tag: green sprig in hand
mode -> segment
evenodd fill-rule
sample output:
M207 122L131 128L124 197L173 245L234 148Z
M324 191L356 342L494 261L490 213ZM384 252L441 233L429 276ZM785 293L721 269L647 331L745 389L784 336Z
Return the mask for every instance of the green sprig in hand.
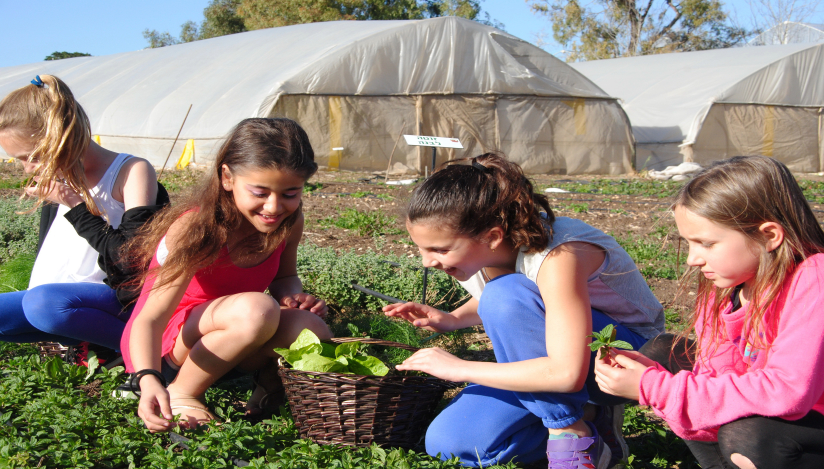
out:
M603 359L609 356L610 348L614 348L630 350L633 349L632 345L625 341L620 340L616 340L617 331L613 324L609 324L599 332L594 332L586 337L592 337L593 341L589 344L590 348L593 352L597 350L600 351L598 359Z

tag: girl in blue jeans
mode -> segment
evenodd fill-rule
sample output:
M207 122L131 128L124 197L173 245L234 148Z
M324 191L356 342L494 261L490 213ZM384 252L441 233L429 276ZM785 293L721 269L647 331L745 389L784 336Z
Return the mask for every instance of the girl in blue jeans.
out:
M497 363L464 361L436 347L419 351L396 368L422 371L447 380L470 383L432 423L426 434L427 453L445 458L456 456L466 465L476 467L511 461L532 462L547 456L550 468L605 468L628 455L620 431L623 410L610 407L625 402L600 392L592 376L594 354L589 350L590 334L612 323L617 329L617 338L629 342L636 349L664 330L663 310L627 253L609 236L581 221L554 216L546 197L536 193L519 166L492 152L473 158L456 161L437 172L415 189L407 211L407 228L413 241L418 245L424 266L437 268L456 278L473 297L450 314L416 303L391 304L383 308L387 316L399 317L430 331L445 332L481 324L492 342Z
M7 95L0 103L0 145L6 154L20 162L32 181L25 190L27 195L36 199L32 212L43 204L43 215L58 207L53 217L41 217L41 239L28 290L0 294L0 341L15 342L53 341L69 346L85 340L117 350L128 316L127 304L137 295L131 288L114 289L129 280L129 267L120 261L119 246L159 208L159 203L168 201L168 195L157 182L153 167L145 160L105 149L92 141L89 119L67 85L56 76L42 75Z

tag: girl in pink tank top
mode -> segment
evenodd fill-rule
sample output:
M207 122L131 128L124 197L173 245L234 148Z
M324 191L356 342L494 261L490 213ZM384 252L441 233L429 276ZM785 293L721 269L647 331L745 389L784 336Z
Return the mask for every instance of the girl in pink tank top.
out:
M304 225L301 202L304 183L317 169L309 139L301 127L289 119L254 118L240 122L221 147L213 169L188 201L160 214L148 230L130 242L128 250L136 265L149 265L140 296L120 342L128 372L135 373L141 392L138 414L151 432L167 431L173 427L172 415L181 414L180 424L191 427L214 418L202 401L206 390L219 378L234 368L258 373L258 387L247 405L248 413L260 412L259 404L266 391L279 385L273 348L288 347L305 327L324 339L332 336L323 319L328 311L324 302L304 292L296 268L297 249ZM165 383L169 368L179 370L170 383Z

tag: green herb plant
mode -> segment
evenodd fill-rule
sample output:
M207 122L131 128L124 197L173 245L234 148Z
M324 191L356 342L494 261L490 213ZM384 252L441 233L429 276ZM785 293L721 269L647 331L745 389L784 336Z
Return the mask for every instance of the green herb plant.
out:
M379 359L368 355L361 350L364 344L357 342L350 342L337 345L322 343L318 337L308 329L304 329L289 349L275 348L276 352L296 370L320 372L332 372L370 376L385 376L390 369Z
M586 337L592 337L593 341L590 343L590 347L593 352L597 350L599 351L599 358L602 359L609 356L610 348L616 348L629 350L633 349L632 345L627 342L619 340L616 340L617 331L611 323L598 332L594 332Z

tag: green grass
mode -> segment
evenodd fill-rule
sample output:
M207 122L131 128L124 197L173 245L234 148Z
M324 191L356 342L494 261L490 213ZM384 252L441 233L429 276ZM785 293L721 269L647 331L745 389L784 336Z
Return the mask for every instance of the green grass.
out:
M640 407L627 405L624 414L623 432L631 453L626 469L655 468L666 468L677 467L681 469L691 469L699 467L683 440L667 429L654 419L651 412Z
M418 452L376 447L360 449L318 445L300 438L288 411L256 425L242 419L237 403L247 400L252 383L244 379L216 384L206 393L206 402L223 421L222 425L185 433L194 449L183 449L167 435L148 434L136 414L136 401L112 399L110 391L124 380L122 368L109 371L98 369L90 376L85 368L63 365L59 360L42 360L33 346L0 343L0 467L187 467L220 468L233 467L231 457L251 462L251 467L282 468L459 468L457 461L440 461ZM404 300L421 301L422 277L418 258L338 251L301 244L298 257L298 269L307 291L327 300L331 306L330 323L337 336L366 335L420 347L437 345L463 357L479 347L467 341L467 331L456 331L425 342L430 333L384 316L379 310L386 302L351 288L352 282ZM627 468L696 467L683 442L639 407L626 406L624 429L632 455ZM26 288L37 238L38 215L14 215L20 208L16 199L0 199L0 287L5 291ZM649 236L618 239L649 277L675 278L674 250L663 240L671 228L663 226ZM379 211L364 213L349 209L326 225L365 231L364 237L393 231L395 219ZM430 271L426 303L444 310L453 310L467 298L462 288L450 277L439 271ZM194 181L193 172L182 175L171 172L172 190L180 190ZM399 349L385 349L380 355L389 363L399 363L409 354ZM670 310L667 315L668 327L677 328L679 318ZM516 464L492 467L515 469ZM394 267L382 261L393 261L402 267ZM319 184L306 190L317 190L323 186Z
M676 281L686 268L686 247L681 248L680 257L677 249L672 242L667 240L667 236L674 228L659 224L657 231L644 236L636 235L626 235L620 236L612 235L616 240L627 252L639 267L640 272L647 278L658 278Z
M34 253L37 245L39 224L39 211L29 214L17 214L16 212L23 211L31 207L31 201L20 201L16 198L0 198L0 246L0 263L4 263L20 255Z
M585 213L589 211L589 205L585 203L572 203L567 205L559 207L563 210L567 210L571 211L575 213Z
M205 170L188 167L182 170L165 168L160 181L170 194L175 193L179 193L196 185L200 182L201 178L205 175Z
M361 252L347 251L337 252L332 248L324 248L303 244L298 247L297 269L306 291L326 300L334 311L341 312L354 312L358 311L375 312L388 303L375 297L351 288L351 284L355 283L362 286L405 301L422 302L423 276L419 259L402 256L380 255L372 251ZM450 312L465 301L466 293L453 278L438 270L430 269L427 290L427 304ZM384 261L400 264L401 268L393 266Z
M25 253L17 256L4 264L0 265L0 293L20 291L27 289L35 259L34 255L29 253Z
M554 187L577 193L587 193L603 195L624 195L643 196L663 198L673 196L683 184L683 182L661 181L635 178L633 179L594 179L590 181L574 182L562 182L547 184L537 184L536 188L540 192L549 187Z
M258 424L243 420L233 404L239 398L245 399L250 391L230 382L214 386L207 391L206 402L225 423L185 433L192 441L189 449L183 449L166 434L150 434L135 413L137 400L111 398L111 391L124 380L121 366L108 371L99 368L90 375L85 367L64 364L59 359L41 360L33 346L0 343L0 371L4 376L0 383L0 467L114 467L223 468L234 467L231 458L248 461L251 467L270 468L421 468L444 469L461 467L454 461L440 461L421 453L398 449L373 447L357 449L335 446L324 446L300 439L290 415L286 412Z
M207 390L206 403L222 420L223 424L184 433L191 441L187 450L174 443L168 434L150 434L136 415L136 400L111 398L111 391L124 380L122 366L107 371L98 367L91 375L86 368L64 364L58 359L42 360L31 345L0 343L0 413L0 467L49 467L53 468L102 467L233 468L232 458L249 462L251 467L268 468L360 468L449 469L462 467L454 460L441 461L420 452L378 447L358 448L319 445L300 438L291 416L285 408L271 419L255 424L245 421L235 403L247 399L250 391L248 379L220 383ZM626 406L623 430L631 451L629 469L679 467L683 469L696 467L684 443L652 418L648 412L634 406ZM489 467L498 469L522 467L512 463Z
M808 180L797 180L807 200L817 204L820 204L824 203L824 182Z
M349 194L354 198L375 197L387 201L395 198L387 194L375 194L369 191L360 191Z
M319 220L319 225L327 227L334 226L340 228L347 229L355 231L358 235L367 237L371 236L404 234L404 230L397 228L397 222L396 217L388 215L381 210L361 211L353 208L349 208L339 212L338 217L331 217Z
M577 193L584 193L604 195L624 195L666 198L674 196L685 182L661 181L640 178L626 179L596 179L590 181L572 182L556 182L548 184L542 183L534 185L539 193L549 187L554 187ZM824 204L824 182L796 178L807 200L813 203Z

